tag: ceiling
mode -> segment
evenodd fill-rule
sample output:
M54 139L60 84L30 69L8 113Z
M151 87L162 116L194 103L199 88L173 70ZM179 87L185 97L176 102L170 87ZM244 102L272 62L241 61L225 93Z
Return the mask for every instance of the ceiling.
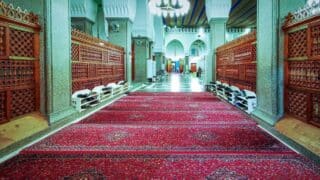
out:
M257 4L257 0L232 0L232 6L230 11L229 18L227 22L227 27L256 27L256 20Z
M229 18L227 23L227 27L256 27L256 14L257 0L232 0L232 6L230 11ZM208 22L206 14L205 4L205 0L190 0L190 8L189 13L184 16L180 17L172 17L174 18L169 17L163 18L164 24L170 27L209 27Z
M170 27L175 27L173 26L180 27L193 27L208 26L208 23L206 15L205 6L205 0L190 0L190 9L188 13L184 16L176 17L170 18L172 17L163 18L163 20L164 24Z

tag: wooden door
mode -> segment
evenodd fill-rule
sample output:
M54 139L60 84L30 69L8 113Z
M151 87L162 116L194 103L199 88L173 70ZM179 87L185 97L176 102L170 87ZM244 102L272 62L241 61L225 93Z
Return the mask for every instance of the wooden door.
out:
M191 72L197 72L197 64L195 63L191 63Z
M132 72L132 81L136 80L135 79L135 52L134 43L132 43L131 50L131 58L132 62L131 60Z

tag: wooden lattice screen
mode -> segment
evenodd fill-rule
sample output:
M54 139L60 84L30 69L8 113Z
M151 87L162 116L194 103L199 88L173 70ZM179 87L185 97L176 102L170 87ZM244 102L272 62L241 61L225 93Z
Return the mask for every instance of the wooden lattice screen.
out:
M294 23L290 23L290 18L294 18L289 14L283 29L285 33L285 78L285 110L287 114L292 115L306 122L312 123L317 126L320 126L320 16L313 17L305 20Z
M101 85L106 85L109 83L124 80L124 49L120 47L111 44L107 42L91 36L76 30L72 30L72 46L71 50L72 62L72 88L73 92L78 90L87 89L91 89L96 86Z
M32 13L29 13L18 8L14 8L13 6L0 1L0 123L6 122L15 117L39 110L39 64L39 35L40 27L38 23L38 17Z
M255 91L256 87L256 32L251 32L253 33L248 34L230 42L223 45L217 48L216 54L217 64L216 68L217 76L217 80L223 82L239 87L241 89L246 89L250 90Z

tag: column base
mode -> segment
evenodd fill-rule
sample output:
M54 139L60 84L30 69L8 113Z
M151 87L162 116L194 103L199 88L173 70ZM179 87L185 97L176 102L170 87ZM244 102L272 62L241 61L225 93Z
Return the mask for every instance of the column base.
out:
M73 107L69 107L69 108L62 111L52 113L48 115L49 124L52 124L57 122L72 115L76 113L76 111Z
M281 117L280 115L272 115L259 109L257 109L251 114L255 117L272 126L274 126L278 121Z

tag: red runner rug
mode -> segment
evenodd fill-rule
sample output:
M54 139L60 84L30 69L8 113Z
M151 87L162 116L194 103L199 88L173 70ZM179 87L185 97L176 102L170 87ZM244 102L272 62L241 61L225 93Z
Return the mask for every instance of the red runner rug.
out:
M142 111L159 110L164 111L203 111L232 110L236 110L236 108L232 106L231 106L225 102L220 101L214 102L192 102L188 103L184 102L174 103L156 102L158 101L148 102L144 101L140 102L120 101L116 103L114 103L103 109L106 110L129 110L133 111L137 110Z
M301 156L289 154L265 155L231 155L227 154L215 155L204 155L200 154L194 155L119 155L97 154L89 154L83 155L79 153L70 155L63 154L61 155L51 154L39 155L35 154L31 155L21 155L1 165L0 164L1 172L0 177L11 179L91 179L166 179L235 179L286 179L290 180L295 179L312 179L316 180L320 177L319 173L320 169L312 163Z
M86 124L130 124L134 125L143 124L156 124L160 125L179 124L257 124L245 114L243 112L226 110L222 111L205 111L201 112L185 111L148 111L132 111L102 110L80 122Z
M259 128L255 121L242 112L208 93L154 93L134 92L78 123L70 126L24 150L17 156L0 165L0 179L151 179L320 179L320 167L311 161L297 154Z
M259 153L263 152L270 153L292 153L292 151L273 138L256 126L248 125L234 126L236 125L215 125L211 126L195 125L173 125L163 126L147 125L143 126L119 125L112 125L78 124L70 127L25 150L24 153L45 152L54 152L52 151L67 152L69 151L74 152L92 151L112 152L116 151L123 152L127 152L131 154L142 152L148 153L148 151L152 154L159 152L183 152L194 153L198 152L217 153Z

